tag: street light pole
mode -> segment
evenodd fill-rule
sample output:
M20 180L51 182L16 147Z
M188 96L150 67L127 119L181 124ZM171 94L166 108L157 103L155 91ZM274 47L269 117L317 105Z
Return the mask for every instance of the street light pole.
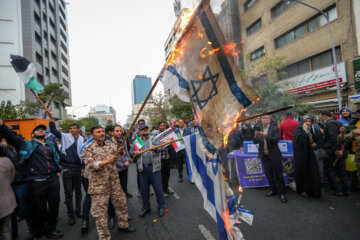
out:
M321 10L310 5L299 0L290 0L301 4L313 9L321 13L325 18L326 19L330 34L332 50L332 55L333 57L335 74L336 82L337 94L338 104L339 112L342 108L342 105L340 89L340 84L338 75L337 62L335 49L335 45L332 30L331 25L329 20L328 15Z

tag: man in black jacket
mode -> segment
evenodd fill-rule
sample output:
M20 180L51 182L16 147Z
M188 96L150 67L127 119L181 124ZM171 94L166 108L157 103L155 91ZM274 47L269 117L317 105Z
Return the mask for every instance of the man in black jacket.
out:
M338 137L340 133L340 129L343 125L342 123L332 118L332 114L328 111L324 111L326 112L321 113L325 121L325 127L324 131L325 139L324 149L327 155L324 161L324 165L325 173L327 177L330 187L330 191L327 193L339 196L350 196L350 189L348 180L346 172L346 165L345 160L347 156L347 152L344 149L343 145L339 142ZM342 185L340 186L336 179L336 175L339 175Z
M285 188L283 175L282 160L282 155L278 146L279 138L279 129L277 125L271 122L271 115L266 115L261 118L262 123L261 127L261 131L256 130L255 133L254 143L259 145L258 157L261 159L264 167L265 173L270 185L270 191L265 195L268 197L275 195L278 193L280 194L280 199L282 203L286 203L287 199L285 195Z
M65 198L65 202L67 207L68 217L69 217L68 222L69 225L75 225L75 215L81 218L81 199L82 201L81 185L82 175L84 171L84 165L81 159L80 154L80 149L84 143L83 137L79 135L80 127L76 124L71 124L69 127L69 133L63 133L59 131L56 127L55 123L52 120L49 124L51 133L61 140L62 150L61 148L62 155L62 159L63 175L62 173ZM76 201L75 212L73 205L73 191L75 191L75 197Z

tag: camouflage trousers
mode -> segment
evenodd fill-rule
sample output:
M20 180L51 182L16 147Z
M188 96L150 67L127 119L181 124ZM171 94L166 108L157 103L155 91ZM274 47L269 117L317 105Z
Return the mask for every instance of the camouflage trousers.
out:
M126 228L129 226L128 221L128 212L126 200L126 196L121 188L119 182L112 185L112 189L108 192L101 194L91 194L91 215L95 218L98 235L100 240L107 240L111 239L111 235L109 231L108 224L108 210L109 200L110 200L115 210L117 218L117 223L119 228Z

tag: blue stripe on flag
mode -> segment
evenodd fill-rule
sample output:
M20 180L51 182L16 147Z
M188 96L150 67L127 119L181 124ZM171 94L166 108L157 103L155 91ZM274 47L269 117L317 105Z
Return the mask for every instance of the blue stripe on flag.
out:
M186 163L188 170L188 174L190 182L194 182L192 178L192 170L190 164L189 158L186 150L185 152L186 157L187 165Z
M205 11L199 11L198 16L204 28L210 42L212 42L212 46L214 49L219 48L220 48L219 52L216 55L226 79L229 87L231 91L234 96L239 102L242 106L243 105L245 108L251 105L251 102L239 87L237 84L232 71L231 66L227 59L225 54L211 26L211 24L207 16Z
M197 150L196 145L196 136L197 135L194 134L190 135L190 143L192 159L195 167L200 176L202 180L202 183L204 187L207 191L207 198L214 206L216 210L216 215L218 227L219 236L221 240L227 240L227 233L224 226L224 222L221 215L218 213L215 202L214 183L212 179L207 175L207 169L202 160L196 153Z
M188 83L177 71L175 66L174 65L170 65L165 69L167 70L171 73L178 78L179 85L180 87L189 91L190 91L190 89Z

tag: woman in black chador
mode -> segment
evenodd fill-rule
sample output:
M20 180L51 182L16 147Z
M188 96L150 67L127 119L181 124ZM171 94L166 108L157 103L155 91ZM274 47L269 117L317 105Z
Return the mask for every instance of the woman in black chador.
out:
M311 120L309 115L305 115L303 119L300 123L296 129L294 133L293 146L294 152L295 170L295 174L296 188L298 193L304 197L308 199L308 196L319 197L321 196L321 184L319 174L319 168L317 163L315 154L314 149L316 148L316 144L313 139L314 134L312 128Z

